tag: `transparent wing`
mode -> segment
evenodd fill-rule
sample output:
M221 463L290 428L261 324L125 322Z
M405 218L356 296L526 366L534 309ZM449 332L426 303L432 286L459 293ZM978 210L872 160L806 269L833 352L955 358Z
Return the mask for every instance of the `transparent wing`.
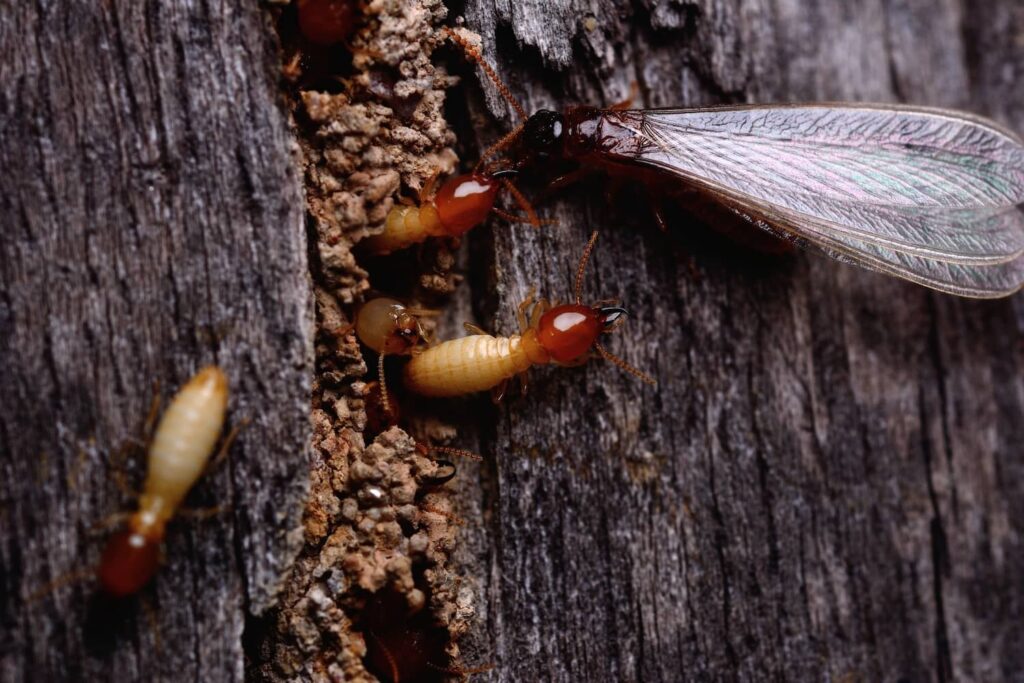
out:
M1017 137L986 120L956 112L901 107L840 105L737 107L696 110L649 110L607 114L609 123L627 128L642 141L634 161L668 171L705 190L759 225L820 248L838 258L962 296L991 297L1008 295L1024 284L1024 213L1016 206L1024 201L1024 145Z

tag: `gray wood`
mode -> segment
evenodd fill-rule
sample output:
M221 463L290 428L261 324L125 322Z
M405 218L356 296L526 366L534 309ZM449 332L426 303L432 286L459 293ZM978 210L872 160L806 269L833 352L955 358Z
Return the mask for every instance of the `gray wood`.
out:
M279 100L275 38L266 16L256 3L216 0L209 2L4 2L0 17L0 493L0 680L240 680L243 676L242 636L246 613L259 613L271 603L294 554L307 475L313 325L302 198L291 135ZM232 383L231 421L251 418L224 465L201 480L188 505L227 505L227 510L205 522L175 522L169 529L166 566L140 600L116 609L96 601L94 582L86 580L48 591L47 583L96 565L104 536L89 527L131 504L114 484L111 458L124 439L138 436L158 379L166 397L199 367L215 361L225 369Z
M535 372L529 395L505 401L482 449L497 462L480 482L464 482L468 509L477 510L484 532L468 531L464 557L480 584L480 630L461 645L467 660L496 663L489 680L1024 680L1024 378L1024 321L1018 301L962 301L803 253L777 259L733 247L684 215L662 236L636 199L608 207L597 183L568 192L546 211L561 222L541 231L501 225L473 237L478 262L491 260L493 287L477 287L475 303L484 323L506 333L515 329L513 309L533 283L550 296L568 298L577 257L591 228L602 231L585 289L591 298L620 297L633 315L608 346L661 381L653 391L605 363ZM678 2L466 0L466 25L482 34L487 55L529 111L575 103L608 104L625 96L635 78L647 106L813 100L899 101L968 108L1023 130L1024 14L1015 0L975 3L880 0L865 3L720 0ZM508 110L486 83L490 111L509 127ZM481 145L495 139L493 129L478 136Z

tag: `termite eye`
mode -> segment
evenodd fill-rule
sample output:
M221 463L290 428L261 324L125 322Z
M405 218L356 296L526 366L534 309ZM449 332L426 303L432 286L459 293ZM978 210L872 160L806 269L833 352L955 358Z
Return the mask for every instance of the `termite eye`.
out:
M522 136L523 144L531 151L541 156L546 156L554 153L562 138L564 130L564 119L560 113L549 110L539 110L530 117L524 125Z

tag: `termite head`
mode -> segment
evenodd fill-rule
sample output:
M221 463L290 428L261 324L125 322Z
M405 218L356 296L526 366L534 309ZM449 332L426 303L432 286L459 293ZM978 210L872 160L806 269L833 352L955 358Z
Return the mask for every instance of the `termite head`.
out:
M569 365L581 363L589 356L601 333L613 330L617 323L627 312L621 307L592 307L579 304L567 304L554 307L542 315L537 325L537 339L552 359L559 363Z
M382 355L408 355L426 339L418 317L399 301L385 297L378 297L365 303L357 312L355 325L356 333L363 344Z
M357 3L353 0L298 0L297 4L299 28L303 35L312 43L325 46L333 45L346 39L354 31L357 18Z
M614 330L627 313L625 309L613 305L590 306L583 305L581 301L582 284L586 266L598 236L595 230L586 246L577 269L575 287L575 304L566 304L553 307L542 314L535 327L535 339L551 360L564 365L576 365L585 362L593 349L604 358L649 384L656 384L652 378L606 350L598 341L600 334Z
M529 157L533 160L541 160L558 155L565 128L565 122L563 117L560 113L550 110L539 110L528 118L524 124L520 137L520 144L524 156Z
M440 221L449 236L458 237L485 220L493 208L501 184L499 179L503 172L492 174L471 173L454 177L443 183L434 199Z
M97 573L101 587L108 594L115 597L124 597L138 592L151 580L159 568L163 533L163 522L154 525L139 519L137 514L128 528L112 536L105 547Z

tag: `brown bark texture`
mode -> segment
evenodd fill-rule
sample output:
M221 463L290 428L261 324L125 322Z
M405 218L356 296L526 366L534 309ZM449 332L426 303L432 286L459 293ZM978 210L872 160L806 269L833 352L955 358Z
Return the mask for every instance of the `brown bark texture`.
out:
M307 482L313 321L301 187L286 115L278 103L278 57L267 15L255 3L215 2L8 2L0 10L0 492L0 677L5 681L104 680L240 680L243 675L242 635L246 612L259 613L272 603L301 540L301 509ZM186 503L190 507L224 506L220 513L203 521L178 521L168 531L164 569L140 600L114 605L97 597L95 582L79 576L96 566L105 533L92 528L133 503L115 484L116 454L125 439L138 438L158 381L165 399L202 364L221 365L231 380L230 421L249 419L224 464L204 477ZM127 464L129 485L141 486L142 461Z
M1024 680L1024 308L1018 298L987 302L960 300L804 253L775 257L737 247L679 208L668 206L669 231L657 230L642 189L627 187L609 200L602 181L588 180L539 207L559 223L539 229L496 222L469 235L458 262L466 277L448 305L437 336L454 337L463 318L504 334L516 331L515 308L534 284L543 296L567 300L587 233L602 231L583 288L587 299L620 298L631 315L607 346L660 381L650 388L605 362L532 371L529 393L513 392L495 409L483 398L431 407L486 459L482 466L460 463L454 500L462 520L452 552L472 625L458 643L462 665L493 664L478 680L524 681L831 680ZM323 580L321 535L301 531L308 484L314 323L308 246L324 217L308 218L270 11L239 1L78 3L5 3L0 21L0 680L235 680L264 678L264 652L308 652L276 642L275 625L309 608L308 585ZM1015 0L759 0L466 0L449 3L449 20L462 16L525 109L617 102L639 84L638 106L815 100L899 101L969 109L1024 131L1024 11ZM139 600L113 606L97 597L94 582L69 579L95 565L103 540L92 526L131 504L113 475L120 445L138 434L158 379L165 397L200 365L222 364L232 381L231 420L250 419L225 464L201 480L188 505L226 507L208 520L175 522L168 535L166 566ZM516 122L495 91L451 50L434 56L465 77L446 108L464 162ZM319 251L318 281L357 266ZM338 649L327 623L307 628L311 648ZM292 679L315 679L331 668L297 661ZM141 462L132 462L128 481L141 481ZM389 284L377 270L371 285L386 292ZM331 286L362 294L339 275ZM335 292L338 310L353 303Z

